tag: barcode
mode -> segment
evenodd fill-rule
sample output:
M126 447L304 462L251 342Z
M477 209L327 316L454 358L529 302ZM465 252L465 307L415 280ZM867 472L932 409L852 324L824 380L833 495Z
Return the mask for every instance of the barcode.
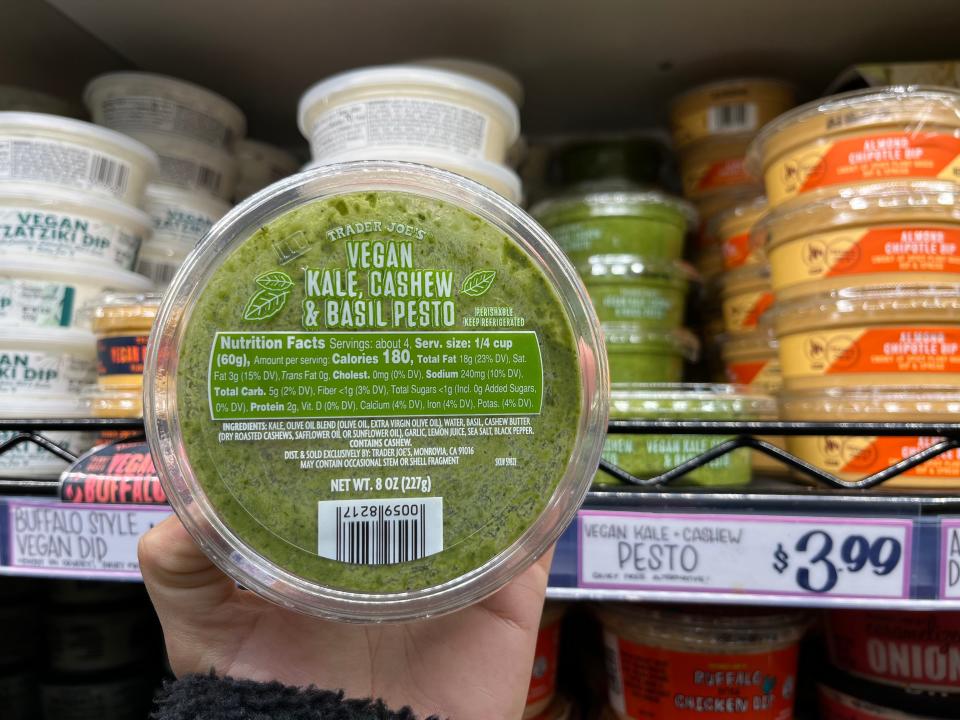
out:
M103 186L119 194L126 190L128 181L129 169L127 165L101 155L96 155L92 158L89 175L89 180L95 185Z
M152 280L158 285L166 286L171 282L180 266L164 262L156 262L149 260L141 259L137 262L136 272Z
M197 183L200 188L205 188L215 193L219 191L222 179L222 174L205 166L198 166Z
M728 132L754 130L756 125L756 105L752 103L741 103L739 104L723 105L710 107L708 113L708 127L710 132Z
M390 499L376 500L326 501L318 503L318 555L341 562L366 565L383 565L410 562L441 551L443 544L443 525L442 498L423 498L415 500Z

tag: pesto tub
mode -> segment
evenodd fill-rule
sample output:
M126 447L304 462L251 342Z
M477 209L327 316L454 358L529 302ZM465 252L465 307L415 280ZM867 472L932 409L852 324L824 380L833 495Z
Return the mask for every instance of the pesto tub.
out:
M600 327L581 282L547 234L522 211L475 182L441 170L397 162L371 161L328 166L289 178L246 200L215 226L172 281L150 339L144 409L148 437L171 505L214 562L245 586L271 600L305 613L352 621L402 621L452 611L491 594L528 566L551 545L574 516L599 460L607 418L607 366Z
M683 320L687 295L691 283L697 276L692 267L683 262L650 260L638 255L596 255L578 269L601 321L625 321L638 323L647 327L669 329L681 327Z

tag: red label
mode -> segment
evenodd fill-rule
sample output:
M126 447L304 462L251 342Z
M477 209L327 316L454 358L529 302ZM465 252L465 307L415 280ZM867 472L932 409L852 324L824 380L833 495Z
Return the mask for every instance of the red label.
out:
M540 629L537 639L533 669L526 703L528 706L554 696L556 692L557 662L561 621L557 621Z
M705 192L721 188L749 184L752 180L745 168L745 158L741 157L727 159L712 163L699 179L696 188L697 192Z
M856 473L866 475L878 472L939 442L941 438L921 437L879 437L877 438L849 438L846 442L846 448L856 454L842 467L842 472ZM950 450L906 472L907 476L960 479L960 457L957 450ZM859 441L859 446L852 446L850 441Z
M835 259L826 276L832 277L880 272L921 272L960 273L960 255L957 251L960 244L960 230L930 227L895 227L867 231L859 240L844 248L832 247Z
M929 327L917 327L901 328L870 328L841 351L837 344L842 338L837 336L832 342L836 355L827 369L826 374L837 374L863 372L901 372L946 373L960 372L960 331L953 328Z
M818 692L819 698L820 720L891 720L891 715L874 713L869 705L848 696L827 688L820 686Z
M831 658L834 664L844 671L875 681L913 689L957 692L960 688L960 613L934 613L833 611L828 616L828 639Z
M752 328L757 326L760 318L774 303L774 296L772 292L762 294L746 316L743 323L743 328Z
M148 335L132 335L130 336L115 336L97 339L98 373L100 377L115 375L143 375L148 339Z
M824 186L903 177L937 177L960 153L960 139L946 134L902 132L864 136L836 141L824 154L806 178L799 192L804 192Z
M627 715L630 719L656 720L690 718L705 720L735 717L769 720L790 720L793 716L797 652L797 645L770 652L740 654L704 653L686 652L638 644L608 635L607 643L616 642L616 676L610 680L611 701L616 707L620 695Z
M727 378L731 383L747 385L751 385L761 371L770 361L764 360L761 361L735 363L728 363L725 365Z
M730 237L724 240L722 248L724 257L725 267L730 270L740 267L745 264L751 254L750 239L750 233L745 233Z

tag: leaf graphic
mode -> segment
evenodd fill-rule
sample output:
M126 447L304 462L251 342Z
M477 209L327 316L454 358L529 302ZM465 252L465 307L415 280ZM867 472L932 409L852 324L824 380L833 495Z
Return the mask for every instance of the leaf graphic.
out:
M271 271L258 276L255 280L256 284L265 289L280 292L288 291L294 284L291 278L285 273L281 271Z
M289 291L279 292L265 288L260 290L251 297L244 311L244 320L264 320L274 316L283 308L289 295Z
M462 293L472 297L479 297L485 294L491 287L495 279L497 274L495 270L477 270L466 277L463 282L461 288Z

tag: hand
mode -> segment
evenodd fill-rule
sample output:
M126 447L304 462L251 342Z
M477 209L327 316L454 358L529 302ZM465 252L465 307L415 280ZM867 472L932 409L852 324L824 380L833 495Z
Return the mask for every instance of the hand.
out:
M520 719L526 698L552 551L501 590L482 602L446 616L401 624L361 625L331 622L295 613L239 588L204 555L175 516L154 527L141 539L139 553L142 574L162 625L171 666L177 675L208 672L261 681L277 680L285 684L344 691L348 698L380 698L394 710L408 705L421 718L433 714L458 720Z

